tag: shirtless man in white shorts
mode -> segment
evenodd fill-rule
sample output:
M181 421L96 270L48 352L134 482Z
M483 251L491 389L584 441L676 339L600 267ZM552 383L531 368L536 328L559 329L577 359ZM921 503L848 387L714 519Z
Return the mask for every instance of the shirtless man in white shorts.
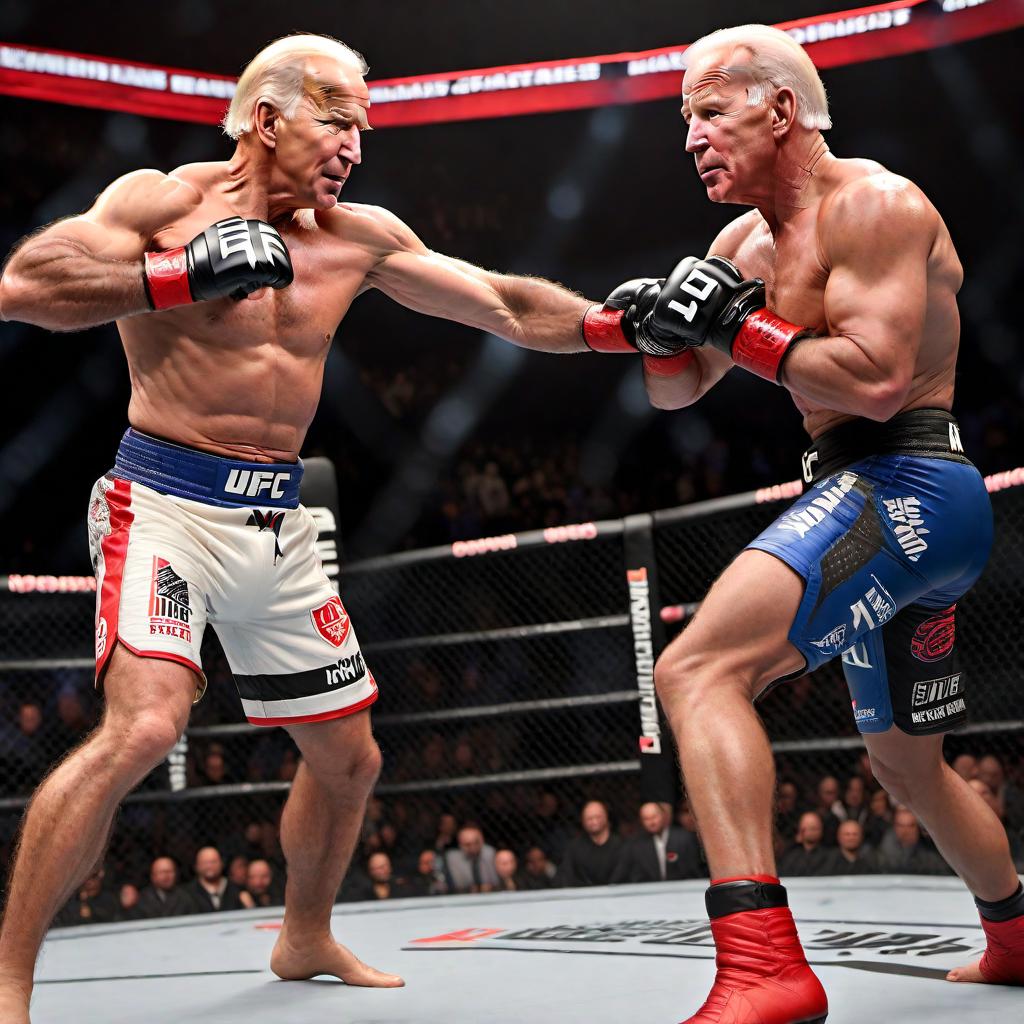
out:
M243 73L224 126L238 145L231 160L130 173L109 186L86 213L54 223L23 242L9 259L0 282L1 317L68 332L116 320L128 360L132 389L129 424L112 470L97 483L89 509L90 537L98 579L96 630L97 680L107 701L101 726L37 789L23 823L0 940L0 1021L27 1023L35 960L52 916L101 857L116 808L127 793L171 751L186 725L193 699L205 686L199 654L205 624L216 625L250 722L287 727L304 757L282 816L281 840L288 867L284 923L271 958L272 971L288 980L330 973L353 985L394 987L403 981L366 965L331 937L330 916L381 761L367 710L378 694L346 613L314 554L314 522L298 501L301 444L315 412L330 341L355 296L372 287L415 310L461 322L530 348L553 352L583 351L585 300L551 283L491 273L430 251L402 221L383 209L338 202L342 186L360 157L360 133L368 128L366 65L358 54L326 36L289 36L263 49Z

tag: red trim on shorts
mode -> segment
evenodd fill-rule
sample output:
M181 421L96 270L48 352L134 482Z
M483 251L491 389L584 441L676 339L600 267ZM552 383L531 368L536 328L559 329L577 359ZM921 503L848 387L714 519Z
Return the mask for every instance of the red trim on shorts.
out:
M110 532L103 538L100 545L103 557L103 577L98 597L98 607L95 625L98 630L101 618L106 620L106 645L102 653L97 655L95 686L99 690L113 650L118 640L118 626L121 589L131 527L134 520L134 514L131 509L131 482L115 478L112 487L108 488L103 497L109 509Z
M117 639L129 652L138 657L166 660L180 664L189 668L201 677L205 678L201 668L188 658L165 651L145 651L134 647L119 636Z
M284 726L330 720L350 715L363 709L374 703L377 699L379 691L375 688L373 692L369 697L358 703L344 708L318 714L292 717L268 718L255 718L247 716L249 723L258 726Z

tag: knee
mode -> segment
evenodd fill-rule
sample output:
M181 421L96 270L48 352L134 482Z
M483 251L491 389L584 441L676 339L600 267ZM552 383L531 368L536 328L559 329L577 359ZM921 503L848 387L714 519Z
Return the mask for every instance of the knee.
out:
M142 776L163 761L178 742L181 730L170 714L155 709L135 714L129 720L118 716L106 716L99 728L102 744L106 749L112 766L120 766L130 773Z
M667 652L658 659L654 671L655 690L667 714L671 717L673 710L703 705L714 699L714 695L730 684L732 676L713 666L710 658L700 651L684 649Z
M871 756L872 771L877 782L881 785L897 804L913 807L923 794L934 788L941 780L942 766L941 762L914 762L903 764L888 763L875 756Z
M306 759L309 768L320 783L343 794L356 794L362 797L370 792L378 779L382 765L382 756L379 746L372 738L355 749L334 750L334 756L322 756Z

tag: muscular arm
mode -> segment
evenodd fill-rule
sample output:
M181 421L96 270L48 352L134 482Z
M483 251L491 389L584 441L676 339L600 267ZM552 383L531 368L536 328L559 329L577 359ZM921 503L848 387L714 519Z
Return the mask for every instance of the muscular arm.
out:
M884 421L900 411L910 390L925 320L927 293L927 263L938 225L937 214L912 183L889 174L878 174L846 186L826 214L821 237L823 253L830 271L825 293L825 313L829 336L807 339L796 344L783 366L782 383L791 391L825 408Z
M23 241L10 256L0 278L0 318L31 323L57 332L78 330L150 310L143 282L143 254L154 233L198 202L198 193L188 185L156 171L138 171L117 180L102 193L92 208L82 215L57 221Z
M586 351L581 332L582 317L591 303L556 284L540 279L497 274L429 250L407 226L388 212L374 207L346 207L355 222L343 228L350 238L352 230L373 252L377 260L366 281L401 304L422 313L452 320L490 332L520 346L536 350L563 353Z

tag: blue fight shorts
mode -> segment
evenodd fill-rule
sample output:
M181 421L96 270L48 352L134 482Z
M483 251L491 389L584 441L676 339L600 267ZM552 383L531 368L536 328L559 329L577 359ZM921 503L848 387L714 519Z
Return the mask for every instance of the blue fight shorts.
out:
M788 638L806 658L806 673L840 654L857 725L862 733L883 732L895 723L903 732L920 735L947 731L965 723L968 714L966 685L956 640L956 603L976 581L988 559L992 541L992 510L983 478L963 453L956 421L945 410L919 409L902 414L883 424L862 420L846 422L822 435L802 458L807 492L747 547L772 553L802 576L807 586Z

